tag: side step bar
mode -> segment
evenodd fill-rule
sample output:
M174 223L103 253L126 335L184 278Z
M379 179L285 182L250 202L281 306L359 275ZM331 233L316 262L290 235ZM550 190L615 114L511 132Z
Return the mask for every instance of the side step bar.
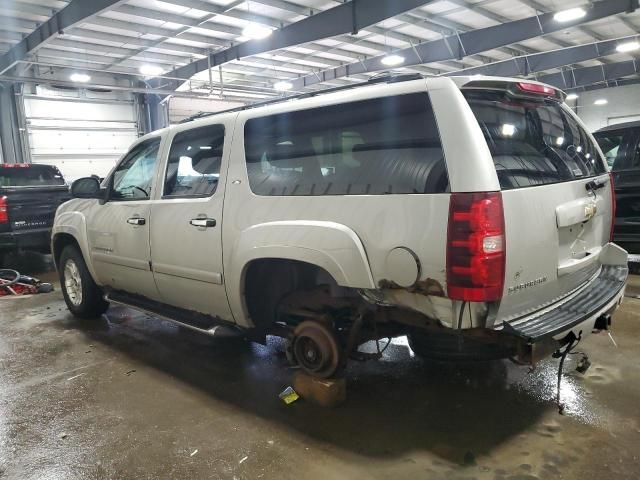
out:
M180 326L211 336L222 337L238 337L244 335L243 331L234 324L200 313L179 308L154 301L138 295L134 295L119 291L110 291L105 296L106 301L135 309L151 315L156 316Z
M516 336L531 344L536 343L568 330L594 316L615 299L624 287L628 274L628 268L624 266L605 265L598 276L585 288L572 298L563 304L536 317L524 319L518 319L502 323L503 331Z

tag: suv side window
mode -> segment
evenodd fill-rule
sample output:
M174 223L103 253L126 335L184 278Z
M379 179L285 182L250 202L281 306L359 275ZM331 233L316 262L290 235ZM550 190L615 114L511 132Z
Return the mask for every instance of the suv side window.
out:
M157 139L151 139L138 145L131 151L126 156L114 171L110 192L110 200L147 200L150 198L153 181L155 174L155 168L161 139Z
M173 140L169 155L165 179L163 197L202 197L211 196L216 190L218 185L223 152L225 129L223 125L212 125L177 133Z
M424 92L380 98L272 115L248 120L245 126L245 151L250 187L258 195L275 196L363 195L444 193L448 188L448 178L439 134L428 94Z

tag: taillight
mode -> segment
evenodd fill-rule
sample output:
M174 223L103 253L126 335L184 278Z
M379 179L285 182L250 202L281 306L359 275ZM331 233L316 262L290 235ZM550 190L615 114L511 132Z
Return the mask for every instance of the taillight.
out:
M505 266L505 233L502 197L500 192L485 192L481 193L452 193L450 199L447 253L447 289L449 298L457 300L478 302L487 301L495 301L501 298L504 286Z
M8 211L7 198L6 196L2 196L1 198L0 196L0 224L9 222L8 221Z
M615 190L614 177L612 172L609 172L610 181L611 197L611 210L612 218L611 216L610 237L610 242L613 242L614 236L614 232L616 212L616 201Z
M519 82L517 85L520 90L529 93L535 94L556 96L557 90L553 88L548 86L535 83Z

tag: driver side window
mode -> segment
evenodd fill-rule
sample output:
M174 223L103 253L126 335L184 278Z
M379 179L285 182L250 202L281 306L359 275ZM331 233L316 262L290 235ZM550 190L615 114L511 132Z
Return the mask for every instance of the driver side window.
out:
M110 199L115 200L148 200L151 195L151 188L155 174L155 169L160 143L160 138L146 141L138 145L131 151L114 171L112 185L110 193Z

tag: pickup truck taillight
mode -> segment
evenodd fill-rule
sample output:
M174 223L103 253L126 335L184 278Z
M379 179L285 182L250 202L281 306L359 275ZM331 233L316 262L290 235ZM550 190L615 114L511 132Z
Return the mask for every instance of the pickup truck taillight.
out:
M5 196L1 196L0 199L0 224L9 222L8 221L8 212L7 197Z
M611 209L612 213L610 231L610 242L613 242L614 236L614 232L616 212L616 199L615 190L614 177L612 172L609 172L610 181L611 197L611 205L612 205Z
M505 232L502 196L500 192L483 192L479 193L452 193L450 199L447 251L447 288L449 299L478 302L495 301L501 298L504 286L505 264Z

